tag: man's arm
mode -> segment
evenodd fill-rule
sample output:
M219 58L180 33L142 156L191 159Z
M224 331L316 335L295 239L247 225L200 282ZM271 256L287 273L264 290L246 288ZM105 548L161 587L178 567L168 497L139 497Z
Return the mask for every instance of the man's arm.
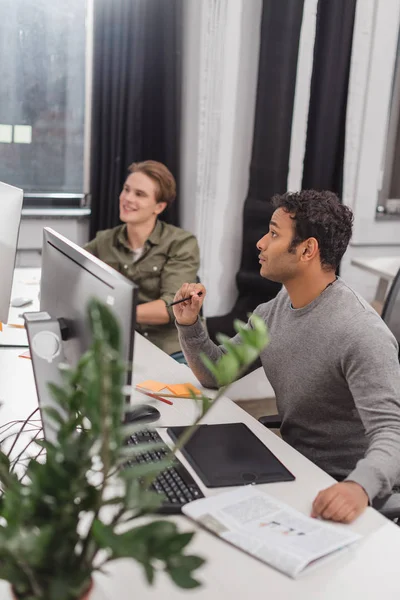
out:
M164 305L164 313L168 319L164 322L173 322L175 318L171 307L167 307L173 300L176 293L186 281L195 283L200 264L200 254L198 244L195 236L186 231L182 231L179 238L175 240L171 245L168 258L161 272L160 293L160 299Z
M98 258L99 257L98 253L98 249L97 238L95 238L83 246L84 249L92 254Z
M376 497L390 495L393 485L400 480L400 369L397 344L393 336L378 316L367 314L357 327L350 329L349 339L343 340L344 350L342 364L342 369L353 396L354 402L364 426L369 441L369 445L364 458L360 460L344 482L338 483L320 492L313 503L312 515L343 522L351 522L360 515L368 504Z
M159 325L166 324L174 320L174 315L171 307L166 306L172 302L176 292L187 278L195 281L200 262L199 253L199 249L196 238L191 234L183 230L181 236L171 244L169 256L160 274L160 287L161 293L159 299L141 304L137 307L137 321L139 324L154 325Z
M359 461L347 479L356 482L365 489L371 502L375 496L390 495L393 485L400 480L400 369L397 344L393 336L381 319L377 316L368 314L351 333L343 360L343 371L353 397L356 408L363 423L369 443L365 457Z
M139 324L155 325L159 325L166 324L170 322L170 317L166 305L164 301L160 299L137 305L136 316L136 322Z
M212 375L204 365L200 357L200 353L204 353L212 362L216 362L224 352L224 348L213 343L198 316L206 295L206 288L201 284L184 284L176 294L174 300L191 297L190 301L177 304L173 308L174 313L178 330L180 344L190 367L201 384L206 387L213 388L217 387L214 377ZM232 338L233 343L238 343L240 340L239 334ZM260 307L257 307L254 312L257 315L260 311ZM263 304L264 310L261 316L265 316L265 306ZM200 291L202 296L197 296ZM252 326L248 321L248 327Z
M181 348L190 367L197 378L204 387L213 388L218 387L213 376L204 365L200 357L200 353L204 353L211 361L216 362L222 356L223 352L221 347L212 342L201 320L197 318L196 322L192 325L181 325L176 321Z

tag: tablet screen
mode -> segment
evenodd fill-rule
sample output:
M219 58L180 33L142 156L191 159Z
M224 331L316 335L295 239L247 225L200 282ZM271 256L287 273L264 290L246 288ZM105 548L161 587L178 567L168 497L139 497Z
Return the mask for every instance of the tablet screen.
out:
M200 425L189 441L182 450L182 453L203 482L208 487L220 487L273 482L290 481L296 479L293 475L245 424L241 423ZM166 430L173 440L177 441L186 427L171 427Z

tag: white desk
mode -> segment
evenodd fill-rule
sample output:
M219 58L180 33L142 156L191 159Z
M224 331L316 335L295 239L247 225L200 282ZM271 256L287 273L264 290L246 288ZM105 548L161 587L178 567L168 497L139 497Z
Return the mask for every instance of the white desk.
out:
M191 597L201 600L242 600L248 597L257 600L268 598L283 600L332 600L399 599L398 565L400 553L400 529L369 507L365 513L350 527L364 536L360 543L301 579L294 581L207 533L183 517L173 517L183 529L198 529L190 550L206 558L208 563L196 574L204 584L201 588L190 593ZM308 515L312 501L319 490L331 484L331 478L233 403L227 397L214 406L206 418L206 423L243 421L283 461L296 477L296 481L264 485L266 491ZM147 587L140 567L130 560L121 560L107 566L109 576L95 574L95 589L90 600L131 600L136 597L142 600L179 600L188 596L189 592L178 589L162 574L156 578L156 585ZM0 412L2 423L26 416L37 406L31 362L18 357L18 349L0 348L0 397L5 403ZM196 379L187 367L176 362L141 336L135 335L134 382L152 377L167 382L191 382L198 385ZM194 419L195 407L191 400L176 399L173 406L154 401L161 414L160 427L175 424L188 424ZM0 599L11 600L7 584L0 581ZM149 398L135 391L132 402L149 402ZM218 493L218 490L207 490L195 476L206 495Z
M3 324L0 334L0 346L11 346L28 347L28 342L25 329L18 327L24 325L24 320L20 315L24 312L39 311L39 300L40 268L18 268L14 270L14 275L11 298L27 298L31 299L32 303L22 307L10 307L7 324Z
M400 268L400 256L398 257L361 258L355 258L351 260L351 264L378 276L379 280L374 300L377 303L382 307L388 290L389 285L392 281Z

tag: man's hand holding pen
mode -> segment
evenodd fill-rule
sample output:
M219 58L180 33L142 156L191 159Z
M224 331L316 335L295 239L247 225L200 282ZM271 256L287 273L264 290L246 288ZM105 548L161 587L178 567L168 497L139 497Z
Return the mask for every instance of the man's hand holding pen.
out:
M174 300L171 304L177 323L181 325L191 325L196 322L206 295L206 289L201 283L184 283L175 295Z

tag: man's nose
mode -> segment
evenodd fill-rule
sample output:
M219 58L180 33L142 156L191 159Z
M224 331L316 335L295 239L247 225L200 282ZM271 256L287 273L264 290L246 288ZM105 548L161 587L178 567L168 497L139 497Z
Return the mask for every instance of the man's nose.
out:
M257 242L256 246L258 250L262 251L266 249L267 245L267 235L269 234L266 234Z

